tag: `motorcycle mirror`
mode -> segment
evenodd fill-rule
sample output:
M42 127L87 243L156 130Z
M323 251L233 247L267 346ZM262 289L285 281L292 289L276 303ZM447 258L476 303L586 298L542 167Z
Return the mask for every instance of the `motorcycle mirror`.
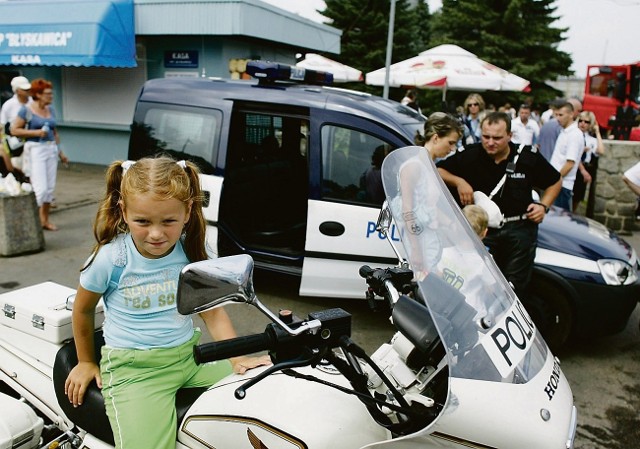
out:
M252 303L255 299L252 276L254 263L251 257L243 254L201 261L186 265L181 272L177 292L177 309L180 314L186 315L200 312L230 303Z
M391 211L390 206L387 200L385 200L382 205L378 218L376 226L376 230L382 234L388 242L393 250L399 262L399 266L403 267L407 267L409 266L408 262L404 259L396 247L390 235L390 230L392 225L393 217Z
M387 200L385 200L382 205L378 218L376 226L376 230L383 233L383 234L387 234L390 227L391 227L392 217L393 219Z

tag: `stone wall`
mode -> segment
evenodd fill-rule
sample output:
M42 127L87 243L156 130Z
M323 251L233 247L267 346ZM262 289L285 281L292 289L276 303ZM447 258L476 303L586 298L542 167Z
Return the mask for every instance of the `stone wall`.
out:
M593 218L620 234L630 234L635 228L635 213L637 205L636 195L627 187L622 178L624 172L640 160L640 142L610 140L604 142L606 150L604 155L600 157L596 179L595 200L593 212Z

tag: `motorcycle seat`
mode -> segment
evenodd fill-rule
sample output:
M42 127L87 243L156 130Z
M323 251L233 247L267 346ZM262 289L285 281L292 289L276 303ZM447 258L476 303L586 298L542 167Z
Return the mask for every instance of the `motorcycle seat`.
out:
M77 363L77 355L74 341L72 339L61 347L56 356L53 369L53 380L55 393L58 403L67 417L77 426L108 444L113 445L115 444L111 427L106 414L103 397L100 390L94 382L88 388L82 405L76 408L71 404L64 392L64 385L69 373ZM179 425L193 402L208 388L183 388L177 391L176 402L177 421ZM96 360L100 362L101 355L100 351L105 342L101 330L97 330L94 336Z

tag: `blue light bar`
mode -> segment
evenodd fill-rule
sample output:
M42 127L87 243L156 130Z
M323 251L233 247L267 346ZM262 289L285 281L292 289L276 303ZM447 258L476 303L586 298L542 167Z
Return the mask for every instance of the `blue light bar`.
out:
M247 62L246 72L251 76L257 79L262 83L273 83L277 81L287 81L298 82L317 85L329 85L333 84L333 74L331 73L295 67L288 65L275 62L255 60Z

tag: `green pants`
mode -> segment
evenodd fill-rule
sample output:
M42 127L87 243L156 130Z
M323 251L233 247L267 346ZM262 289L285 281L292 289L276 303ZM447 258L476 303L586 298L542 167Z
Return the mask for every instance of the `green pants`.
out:
M177 390L184 387L205 387L210 386L232 372L231 364L228 360L200 365L196 365L193 356L193 347L199 340L201 332L196 330L191 340L177 347L146 350L102 348L101 373L103 386L102 391L105 402L106 410L114 435L116 449L175 449L176 443L177 416L175 406L175 398Z

